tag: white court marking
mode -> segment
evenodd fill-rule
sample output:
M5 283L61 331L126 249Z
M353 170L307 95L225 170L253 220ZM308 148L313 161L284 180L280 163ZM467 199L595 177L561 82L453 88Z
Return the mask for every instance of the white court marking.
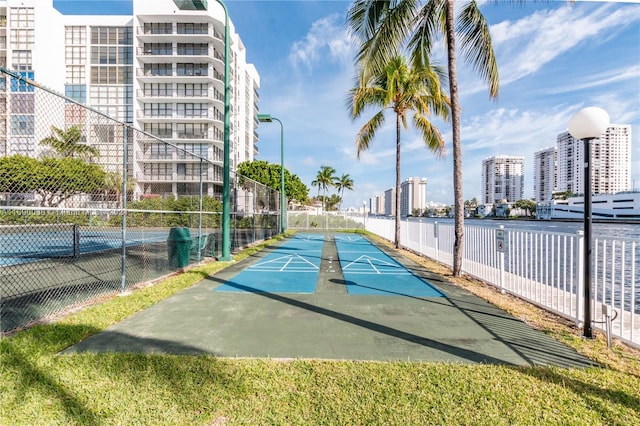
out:
M335 238L335 240L343 241L354 242L364 240L364 237L360 236L339 236L337 235L333 238Z
M249 266L245 269L257 272L312 272L320 269L319 267L303 257L297 254L292 254L283 256Z
M362 255L342 268L344 272L349 269L348 273L361 274L374 274L413 275L409 271L395 263L365 255Z

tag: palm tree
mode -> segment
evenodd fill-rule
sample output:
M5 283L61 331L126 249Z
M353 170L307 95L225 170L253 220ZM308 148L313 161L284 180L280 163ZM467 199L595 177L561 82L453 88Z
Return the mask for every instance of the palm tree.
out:
M455 206L455 235L453 269L453 276L460 276L462 264L464 225L464 212L462 182L462 153L460 135L460 107L458 97L456 62L456 29L465 57L472 65L489 86L490 99L497 99L499 88L498 70L487 22L481 13L475 0L470 0L461 8L455 26L454 7L454 0L429 0L425 2L418 0L355 0L348 13L348 22L354 33L360 37L363 43L357 57L358 62L372 72L383 69L388 61L407 41L413 63L425 63L431 53L434 39L438 35L444 36L448 62L449 90L451 106L454 200Z
M326 192L328 188L334 186L335 176L336 171L333 167L327 166L322 166L315 179L312 183L313 186L318 186L318 195L321 188L323 191L323 210L326 211Z
M338 210L340 210L344 191L346 189L353 190L353 181L348 174L342 174L341 178L336 178L334 185L337 189L339 193L340 199L338 206Z
M39 141L41 145L47 145L54 149L58 154L65 158L73 158L77 156L81 158L87 156L99 156L99 151L94 147L81 143L82 137L82 132L80 126L76 125L65 130L52 126L52 135Z
M404 57L399 56L390 60L384 70L377 75L369 74L362 67L359 76L359 86L351 90L349 101L353 119L358 118L367 107L381 108L360 130L356 139L358 158L361 152L367 150L377 131L383 124L385 119L384 110L391 109L396 115L396 193L395 218L395 245L397 249L400 244L400 156L401 126L407 130L407 112L413 111L413 125L420 132L427 147L438 156L444 152L444 142L440 133L429 120L430 111L445 119L449 118L449 102L440 85L440 75L430 66L416 68L408 66Z

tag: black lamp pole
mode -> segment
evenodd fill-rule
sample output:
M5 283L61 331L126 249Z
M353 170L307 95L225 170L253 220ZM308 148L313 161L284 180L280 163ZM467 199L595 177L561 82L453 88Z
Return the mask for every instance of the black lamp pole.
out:
M584 144L584 244L584 263L583 267L584 283L584 322L583 337L593 339L591 319L591 292L592 240L592 186L591 163L591 142L594 137L583 138Z

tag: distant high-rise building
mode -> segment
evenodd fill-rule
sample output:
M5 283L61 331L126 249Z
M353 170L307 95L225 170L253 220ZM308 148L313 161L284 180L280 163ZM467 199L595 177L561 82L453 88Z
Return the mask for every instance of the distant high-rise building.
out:
M482 167L482 198L481 203L486 204L490 204L505 200L508 202L514 202L523 198L524 166L524 157L518 156L495 156L483 160Z
M408 179L401 183L401 216L405 217L413 214L415 210L422 212L426 209L426 190L427 182L426 178L413 177Z
M545 202L551 200L555 191L557 190L557 176L556 171L557 153L557 149L553 147L534 152L534 200L537 202Z
M395 216L396 196L396 192L394 187L385 191L384 196L384 214L386 215Z
M630 190L631 184L631 126L624 124L611 124L601 136L591 141L592 173L592 194L598 194L615 193ZM584 142L576 139L567 132L563 132L557 136L557 191L567 191L577 194L584 194Z

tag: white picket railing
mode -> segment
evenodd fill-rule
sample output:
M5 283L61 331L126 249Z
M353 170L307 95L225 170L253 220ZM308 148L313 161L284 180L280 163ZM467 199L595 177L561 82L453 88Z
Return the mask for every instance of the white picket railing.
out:
M574 320L579 327L583 320L583 233L556 233L465 225L464 236L463 272L564 317ZM611 334L633 346L640 347L640 245L637 240L617 238L594 238L592 252L592 309L593 327L606 332L605 312L615 319L611 322ZM403 220L401 224L400 242L402 246L447 265L453 266L454 228L452 224ZM390 241L394 240L394 219L368 217L365 229Z

